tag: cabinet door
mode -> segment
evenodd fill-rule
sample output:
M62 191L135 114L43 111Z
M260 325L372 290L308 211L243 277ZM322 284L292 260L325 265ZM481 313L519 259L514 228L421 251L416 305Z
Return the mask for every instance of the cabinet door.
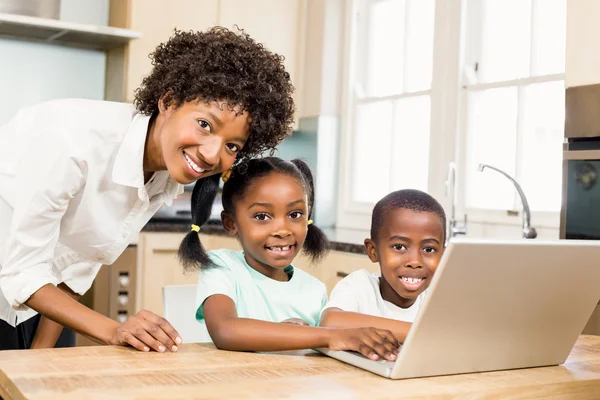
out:
M323 272L324 272L323 281L327 287L328 293L330 293L334 286L344 277L357 270L364 269L374 273L380 273L380 268L378 263L372 263L366 255L351 253L336 251L332 251L328 257L326 267Z
M163 310L162 287L169 285L177 285L196 284L198 279L198 271L184 271L177 257L178 248L185 234L181 233L149 233L141 233L138 240L137 281L137 295L136 300L137 310L146 309L162 316ZM222 236L201 234L200 239L207 250L226 248L237 250L242 249L236 239Z
M219 17L219 25L233 30L235 24L258 42L263 43L266 48L285 57L284 64L291 77L296 88L300 88L298 64L300 60L301 40L304 36L299 33L305 0L254 0L250 1L234 0L220 0Z
M126 57L127 61L126 97L125 101L132 102L134 91L139 85L143 77L149 74L152 68L148 55L155 50L157 45L167 40L172 34L174 29L202 31L216 25L219 5L219 0L131 0L130 23L130 29L141 33L142 37L130 43Z
M178 247L185 235L181 233L144 233L139 236L138 245L137 278L137 298L136 305L138 310L146 309L159 315L163 316L162 287L167 285L194 284L197 280L197 272L184 273L183 268L179 263L177 256Z
M308 257L302 254L294 260L293 265L312 275L323 282L326 285L328 294L339 281L352 272L361 269L366 269L371 272L376 273L380 273L380 268L378 263L372 263L366 255L336 251L331 251L322 261L317 264L310 264Z

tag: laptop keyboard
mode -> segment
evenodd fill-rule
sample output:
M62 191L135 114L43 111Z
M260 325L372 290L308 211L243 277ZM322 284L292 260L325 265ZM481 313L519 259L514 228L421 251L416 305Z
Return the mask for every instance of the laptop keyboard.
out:
M363 359L369 360L369 361L380 364L384 364L391 368L395 365L395 361L390 361L383 358L381 358L378 360L373 360L365 356L358 352L352 351L348 351L348 353L350 353L354 355Z

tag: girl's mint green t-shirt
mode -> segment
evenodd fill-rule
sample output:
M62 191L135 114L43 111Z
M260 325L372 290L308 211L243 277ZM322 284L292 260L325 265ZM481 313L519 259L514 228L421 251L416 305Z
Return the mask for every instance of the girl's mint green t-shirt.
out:
M202 332L202 341L212 342L205 325L203 306L206 299L212 295L221 294L229 297L234 301L238 316L242 318L249 318L273 322L281 322L287 319L296 318L302 319L312 326L318 326L320 313L327 301L327 294L325 285L320 281L307 273L290 265L285 269L292 278L286 282L276 281L261 274L249 266L245 260L243 252L224 249L208 252L210 257L217 267L201 270L197 287L196 310L196 319L200 324Z

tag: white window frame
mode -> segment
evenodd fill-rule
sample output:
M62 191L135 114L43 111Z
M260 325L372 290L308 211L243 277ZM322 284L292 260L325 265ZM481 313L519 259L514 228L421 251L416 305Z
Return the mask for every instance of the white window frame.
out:
M386 97L395 99L430 93L431 104L428 192L442 203L450 219L450 198L445 191L449 162L455 162L457 166L457 188L456 219L462 220L463 214L467 214L469 223L509 226L520 226L522 222L520 203L518 206L519 215L514 215L514 210L498 210L465 208L467 129L467 89L465 85L465 67L470 60L465 60L465 47L474 44L466 42L466 0L436 0L435 9L434 57L431 90ZM347 4L344 37L341 101L340 144L337 220L337 228L368 229L374 204L352 201L352 179L353 135L354 129L353 112L356 102L353 95L353 86L357 72L353 54L357 28L353 21L360 0L349 0ZM494 83L480 83L470 87L480 89L491 88L514 84L521 86L564 79L564 74L554 74ZM558 229L560 212L546 212L532 211L532 225L538 228Z
M445 185L448 164L455 159L456 129L447 130L448 126L455 127L457 123L458 107L458 86L460 43L460 27L462 0L435 0L435 24L432 81L431 89L397 95L358 100L364 102L383 100L393 100L429 94L431 106L428 191L449 209L445 195ZM346 12L343 59L344 61L341 109L341 129L337 221L336 226L340 228L359 229L369 229L371 214L374 204L352 201L352 165L354 133L353 111L357 102L353 93L357 72L356 63L352 62L355 57L354 49L362 44L353 46L357 33L357 27L352 21L356 18L360 0L349 0Z
M466 53L461 61L461 80L459 97L460 113L457 140L457 166L460 182L466 182L467 168L467 157L466 153L468 134L468 97L469 91L478 91L488 89L511 87L517 87L519 108L517 113L518 125L523 117L523 96L524 88L530 84L565 81L565 73L533 76L524 78L508 80L497 82L468 84L468 70L472 70L474 63L478 61L477 51L471 51L469 59ZM522 206L515 189L514 194L514 208L509 210L504 210L466 207L466 185L462 185L457 192L458 196L457 208L461 215L466 214L470 222L489 225L521 226L522 222ZM560 211L539 211L531 210L531 217L532 226L544 229L558 229L560 221ZM521 151L522 131L517 129L517 141L516 158L517 162L515 179L520 182L519 152ZM465 36L469 27L474 31L482 30L477 26L482 18L472 18L467 21L465 15L463 32ZM470 45L481 50L481 45L479 41L480 35L473 35L463 42L464 49ZM530 55L536 44L532 42L530 48ZM532 2L532 17L534 12L535 2ZM512 191L512 185L507 181L507 185ZM482 11L476 10L481 15Z

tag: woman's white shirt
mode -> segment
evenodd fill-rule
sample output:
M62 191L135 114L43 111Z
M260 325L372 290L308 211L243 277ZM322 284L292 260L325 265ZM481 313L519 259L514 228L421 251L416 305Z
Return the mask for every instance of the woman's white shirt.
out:
M0 127L0 318L14 326L36 314L24 304L43 285L64 283L76 293L83 294L89 289L101 265L113 263L148 221L163 204L171 204L174 197L183 192L183 187L171 178L166 170L158 172L144 185L143 158L149 117L139 114L131 104L77 99L51 101L22 109L7 124Z

